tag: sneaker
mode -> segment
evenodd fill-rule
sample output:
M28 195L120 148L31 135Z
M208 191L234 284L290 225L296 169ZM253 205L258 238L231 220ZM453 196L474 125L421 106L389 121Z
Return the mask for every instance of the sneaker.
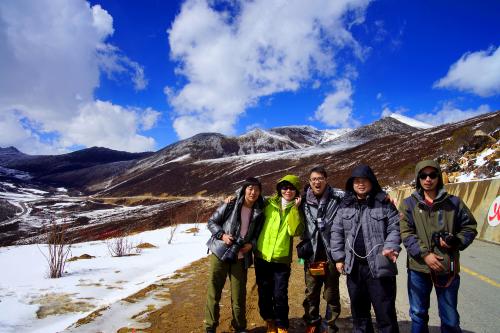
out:
M288 333L288 329L286 328L278 327L277 329L277 333Z
M267 326L267 328L266 333L277 333L277 330L276 325L274 320L266 320Z

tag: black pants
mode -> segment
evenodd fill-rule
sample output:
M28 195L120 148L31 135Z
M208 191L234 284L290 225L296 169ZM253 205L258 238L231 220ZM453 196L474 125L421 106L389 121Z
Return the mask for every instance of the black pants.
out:
M395 333L399 332L396 314L395 304L396 294L396 277L391 277L373 278L370 271L367 261L359 261L355 260L352 271L347 278L347 285L351 303L351 309L353 321L353 332L358 333L365 332L370 333L374 332L370 311L372 304L374 309L376 317L378 331L381 333Z
M289 321L288 316L289 312L288 299L288 284L291 271L290 264L274 263L266 261L260 258L255 258L255 267L256 281L258 288L259 301L258 302L260 314L264 320L276 320L276 327L289 328Z

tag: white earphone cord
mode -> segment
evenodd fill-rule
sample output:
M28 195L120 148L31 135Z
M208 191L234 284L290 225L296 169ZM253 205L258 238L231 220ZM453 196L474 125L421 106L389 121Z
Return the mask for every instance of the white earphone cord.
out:
M366 259L371 253L376 248L381 245L383 245L383 243L378 244L372 247L372 249L365 255L367 256L362 256L356 253L356 252L352 246L351 245L349 239L347 239L347 242L350 249L351 249L355 256L356 256L361 259Z

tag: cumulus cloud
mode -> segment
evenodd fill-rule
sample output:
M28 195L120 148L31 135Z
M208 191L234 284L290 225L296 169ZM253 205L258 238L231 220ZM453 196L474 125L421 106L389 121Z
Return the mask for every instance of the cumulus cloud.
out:
M451 66L446 76L434 83L434 88L450 88L473 93L483 97L495 95L500 93L500 47L496 48L492 47L485 51L471 52L465 53L458 61Z
M93 146L101 146L119 150L126 146L128 151L137 152L148 150L154 146L154 139L137 134L138 127L151 127L158 117L158 113L150 109L142 110L135 108L131 109L122 107L108 102L98 100L82 106L79 115L63 130L63 138L61 144L64 146L70 146L80 144L88 147Z
M433 113L422 113L415 116L415 118L419 120L436 126L437 125L456 122L466 119L481 115L492 111L489 105L485 104L481 105L475 109L471 108L463 110L457 107L451 102L445 102L441 107L436 109Z
M353 102L352 99L353 89L349 80L345 79L335 82L336 90L328 95L315 112L314 119L318 120L330 126L350 127L354 127L358 125L358 123L352 119Z
M174 109L174 127L181 139L200 132L213 131L234 134L235 124L247 108L257 103L261 97L280 92L295 91L305 85L316 86L315 80L318 76L332 78L337 75L337 65L334 59L338 51L346 48L352 51L358 58L363 59L367 52L353 37L347 28L350 24L362 22L369 0L330 1L326 0L281 2L260 0L236 3L231 12L216 10L217 1L197 0L187 0L168 32L172 59L178 62L177 73L186 79L186 84L179 88L167 87L166 91L170 103Z
M109 75L127 75L134 83L136 89L143 89L147 83L141 66L128 58L106 41L114 32L112 16L99 5L91 6L85 1L44 0L34 1L0 1L0 79L0 111L4 116L0 121L0 126L16 133L17 140L10 140L4 136L0 136L0 146L14 144L18 147L27 146L22 142L31 142L33 148L25 151L32 152L39 147L43 147L43 152L58 152L65 151L70 147L63 144L87 145L93 135L85 136L84 132L94 130L89 126L80 128L81 134L71 134L68 128L78 128L82 118L89 113L89 105L95 105L94 109L100 112L108 112L98 107L100 101L95 101L94 92L99 85L99 75L102 70ZM129 127L118 136L113 130L113 124L99 124L106 146L127 150L134 150L138 147L153 148L152 139L142 140L138 134L141 125L141 121L136 121L137 128ZM137 117L137 110L116 106L122 110L121 116ZM112 117L95 114L97 120L108 121ZM148 141L149 145L137 143Z

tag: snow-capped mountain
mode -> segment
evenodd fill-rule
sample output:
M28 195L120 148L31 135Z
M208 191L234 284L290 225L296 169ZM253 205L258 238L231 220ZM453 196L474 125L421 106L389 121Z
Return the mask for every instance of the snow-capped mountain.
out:
M388 116L392 118L393 118L403 123L415 128L422 129L427 129L433 127L433 125L424 122L399 114L395 113L393 113Z
M290 172L304 177L313 165L324 164L331 175L330 184L343 188L352 168L359 163L367 163L373 167L382 183L386 185L410 181L414 178L413 168L418 161L424 158L436 158L444 154L453 154L466 143L477 129L492 134L500 125L500 110L456 123L420 130L399 121L389 116L373 123L348 132L324 144L282 151L273 151L259 154L237 155L204 159L183 158L154 165L145 162L158 157L157 154L138 162L133 169L117 177L110 182L105 183L98 189L105 195L138 195L145 192L152 193L186 194L193 193L225 193L232 190L245 178L249 176L259 177L268 191L272 191L275 182L279 176ZM310 143L312 130L302 127L301 131L306 130ZM288 132L301 133L293 128L285 128ZM257 135L266 135L264 130ZM280 130L281 136L286 131Z
M375 139L398 134L417 132L419 129L411 126L396 119L391 117L385 117L371 124L363 126L348 132L333 139L321 145L326 146L331 146L341 144L346 144L353 146L365 143Z

